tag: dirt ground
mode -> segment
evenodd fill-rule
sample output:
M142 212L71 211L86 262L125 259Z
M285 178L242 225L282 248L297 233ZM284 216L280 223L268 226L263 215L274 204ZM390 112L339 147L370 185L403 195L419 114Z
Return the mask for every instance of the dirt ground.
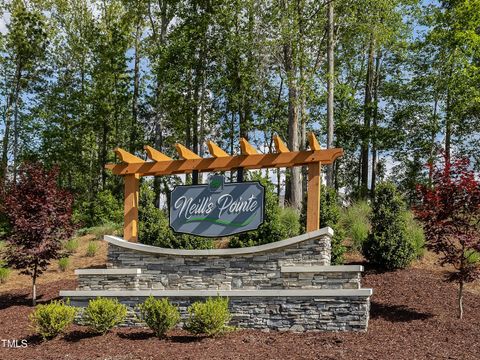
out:
M148 329L132 329L120 328L105 336L93 336L83 327L73 326L67 333L47 342L42 342L40 338L32 333L28 323L28 315L31 311L29 289L25 287L25 283L16 290L0 290L0 360L29 359L116 359L120 360L141 359L449 359L480 359L480 294L473 288L465 294L465 316L463 320L456 319L456 286L441 281L443 274L428 255L422 262L409 269L393 272L381 273L366 269L363 279L364 287L374 288L371 307L369 327L367 333L308 333L300 334L239 330L217 338L204 338L190 335L182 330L172 331L165 340L157 340ZM57 297L60 289L74 289L76 285L72 275L62 273L49 282L41 282L39 287L40 303ZM18 340L18 348L5 348L3 340ZM27 340L27 347L22 347L21 339ZM100 261L93 265L101 265Z

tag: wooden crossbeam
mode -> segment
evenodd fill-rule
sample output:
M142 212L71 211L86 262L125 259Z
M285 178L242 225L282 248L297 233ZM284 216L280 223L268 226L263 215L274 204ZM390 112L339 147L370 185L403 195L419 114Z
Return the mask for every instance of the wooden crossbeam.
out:
M201 172L224 171L237 168L252 169L298 166L307 165L313 163L331 164L335 159L343 154L343 149L337 148L328 149L313 151L304 151L269 154L261 154L245 155L211 158L199 158L184 160L179 160L156 162L132 163L108 164L105 166L117 175L138 174L141 176L162 175L174 174L190 173L194 170Z
M242 138L240 140L241 154L244 155L251 155L259 153L257 151L246 139Z
M229 157L229 154L228 154L214 143L215 142L209 141L207 143L209 150L210 153L213 157L218 158L225 157Z
M147 153L148 158L152 159L151 160L160 162L163 161L170 161L174 160L161 152L147 145L143 147Z
M175 146L178 153L181 158L187 160L202 159L202 158L184 146L180 144L176 144Z
M309 145L311 150L321 150L321 148L316 138L314 133L312 132L310 132L308 136L309 138Z
M277 153L284 153L289 152L289 150L282 140L278 135L275 135L273 139L274 140L275 148Z
M117 147L114 151L119 157L122 162L132 164L145 163L145 161L130 153L118 147Z

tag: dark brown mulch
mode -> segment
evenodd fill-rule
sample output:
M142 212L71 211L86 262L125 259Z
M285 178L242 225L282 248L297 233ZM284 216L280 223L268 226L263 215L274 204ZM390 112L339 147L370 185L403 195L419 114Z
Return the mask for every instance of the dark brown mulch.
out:
M0 359L126 359L318 359L480 359L480 296L469 293L465 295L465 317L463 321L456 320L456 290L453 284L442 283L440 274L420 269L409 269L390 273L365 272L364 287L373 287L371 318L368 333L315 333L299 334L242 330L217 338L204 338L190 335L180 330L172 332L167 339L159 340L153 337L147 329L118 329L105 336L94 336L81 327L75 326L65 335L44 344L28 327L28 315L31 311L26 291L18 291L0 295L0 339L28 339L28 348L3 348L0 341ZM56 297L60 289L75 288L74 281L59 281L40 288L43 301Z

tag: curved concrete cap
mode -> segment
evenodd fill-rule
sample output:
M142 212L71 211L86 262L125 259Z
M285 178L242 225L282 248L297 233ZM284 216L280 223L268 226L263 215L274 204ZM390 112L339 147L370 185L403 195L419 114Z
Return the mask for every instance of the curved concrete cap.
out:
M142 252L156 254L184 256L225 256L263 253L269 251L274 251L283 248L291 246L295 244L310 240L314 240L324 236L333 237L333 229L326 227L321 229L283 240L267 244L256 246L241 248L215 249L193 250L188 250L164 248L137 243L128 242L119 237L107 235L104 236L104 240L113 245Z

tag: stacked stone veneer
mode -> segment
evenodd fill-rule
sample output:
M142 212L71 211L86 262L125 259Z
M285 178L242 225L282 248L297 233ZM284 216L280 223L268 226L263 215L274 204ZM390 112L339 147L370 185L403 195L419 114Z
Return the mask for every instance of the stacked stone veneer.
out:
M62 291L61 296L70 298L73 305L83 307L87 305L89 299L99 296L116 297L129 307L129 317L124 325L140 325L136 305L144 301L147 296L166 297L179 306L181 313L186 316L188 306L193 302L217 295L229 297L233 325L250 328L300 331L315 330L323 331L366 330L368 324L370 289L361 289L361 266L330 266L330 240L333 233L329 227L314 232L278 242L254 247L238 249L186 250L167 249L126 242L122 239L106 236L105 240L109 243L108 254L108 269L89 269L77 270L78 286L77 291Z

